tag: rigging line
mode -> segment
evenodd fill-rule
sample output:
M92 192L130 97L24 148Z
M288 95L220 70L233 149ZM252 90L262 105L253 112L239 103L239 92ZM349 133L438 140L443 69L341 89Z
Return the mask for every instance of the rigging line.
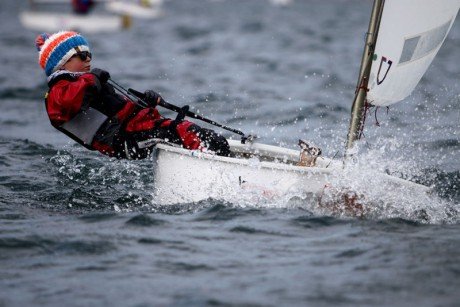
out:
M358 85L356 87L355 92L355 96L358 95L360 89L362 89L367 92L369 91L369 88L367 86L368 83L365 76L362 76L360 80L359 81Z
M367 97L364 101L364 107L362 110L361 122L360 122L358 131L358 135L357 139L361 139L363 137L364 133L365 122L367 113L370 107ZM363 76L360 83L356 90L356 95L358 95L359 90L363 89L366 93L369 91L367 79L365 76Z
M362 120L360 124L359 130L358 139L361 139L364 135L365 119L366 121L367 114L370 108L370 104L368 100L366 98L364 102L364 107L362 111Z
M374 115L375 119L375 123L377 127L380 127L380 124L377 117L377 113L379 109L378 105L375 109Z
M380 127L380 125L379 121L377 117L377 112L380 108L380 106L376 106L375 114L374 117L375 115L376 126ZM390 108L389 106L386 106L386 113L388 116Z
M329 163L326 167L327 168L328 168L336 156L338 155L339 151L336 151L336 152Z

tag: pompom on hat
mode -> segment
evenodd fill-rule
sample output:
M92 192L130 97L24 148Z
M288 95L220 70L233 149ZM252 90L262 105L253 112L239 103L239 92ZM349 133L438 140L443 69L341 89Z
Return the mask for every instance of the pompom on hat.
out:
M62 68L63 65L74 55L78 52L90 51L89 45L85 38L78 33L73 31L61 31L51 35L44 33L38 35L35 41L35 44L39 53L39 64L44 69L47 76L49 76L54 72Z

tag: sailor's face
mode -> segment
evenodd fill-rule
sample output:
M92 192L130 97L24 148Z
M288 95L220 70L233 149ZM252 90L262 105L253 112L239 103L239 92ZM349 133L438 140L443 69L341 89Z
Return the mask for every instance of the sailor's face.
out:
M73 56L64 64L63 69L64 69L71 72L89 72L91 69L91 64L90 64L92 56L91 53L87 52L79 52Z

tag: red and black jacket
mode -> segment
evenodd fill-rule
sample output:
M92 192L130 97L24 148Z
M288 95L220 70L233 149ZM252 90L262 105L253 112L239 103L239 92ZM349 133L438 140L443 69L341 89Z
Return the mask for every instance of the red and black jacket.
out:
M141 108L131 101L115 92L112 86L108 84L101 85L97 77L90 73L73 73L60 70L49 78L49 90L46 97L46 107L49 118L53 126L89 149L99 151L107 155L122 158L126 156L124 143L137 133L157 129L168 128L173 121L162 117L155 108ZM86 143L76 135L71 133L64 128L66 123L70 122L80 113L89 109L96 109L107 117L92 137L90 143ZM191 128L194 124L188 121L183 121L173 128L184 148L195 149L200 148L200 139Z

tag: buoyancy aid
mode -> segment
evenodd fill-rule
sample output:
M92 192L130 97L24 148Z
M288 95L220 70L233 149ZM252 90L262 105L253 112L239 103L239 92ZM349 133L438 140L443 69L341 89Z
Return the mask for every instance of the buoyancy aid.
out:
M95 150L92 146L93 140L101 126L107 121L108 117L101 112L93 108L89 107L87 109L83 109L75 115L72 119L58 127L58 129L82 145L91 150Z

